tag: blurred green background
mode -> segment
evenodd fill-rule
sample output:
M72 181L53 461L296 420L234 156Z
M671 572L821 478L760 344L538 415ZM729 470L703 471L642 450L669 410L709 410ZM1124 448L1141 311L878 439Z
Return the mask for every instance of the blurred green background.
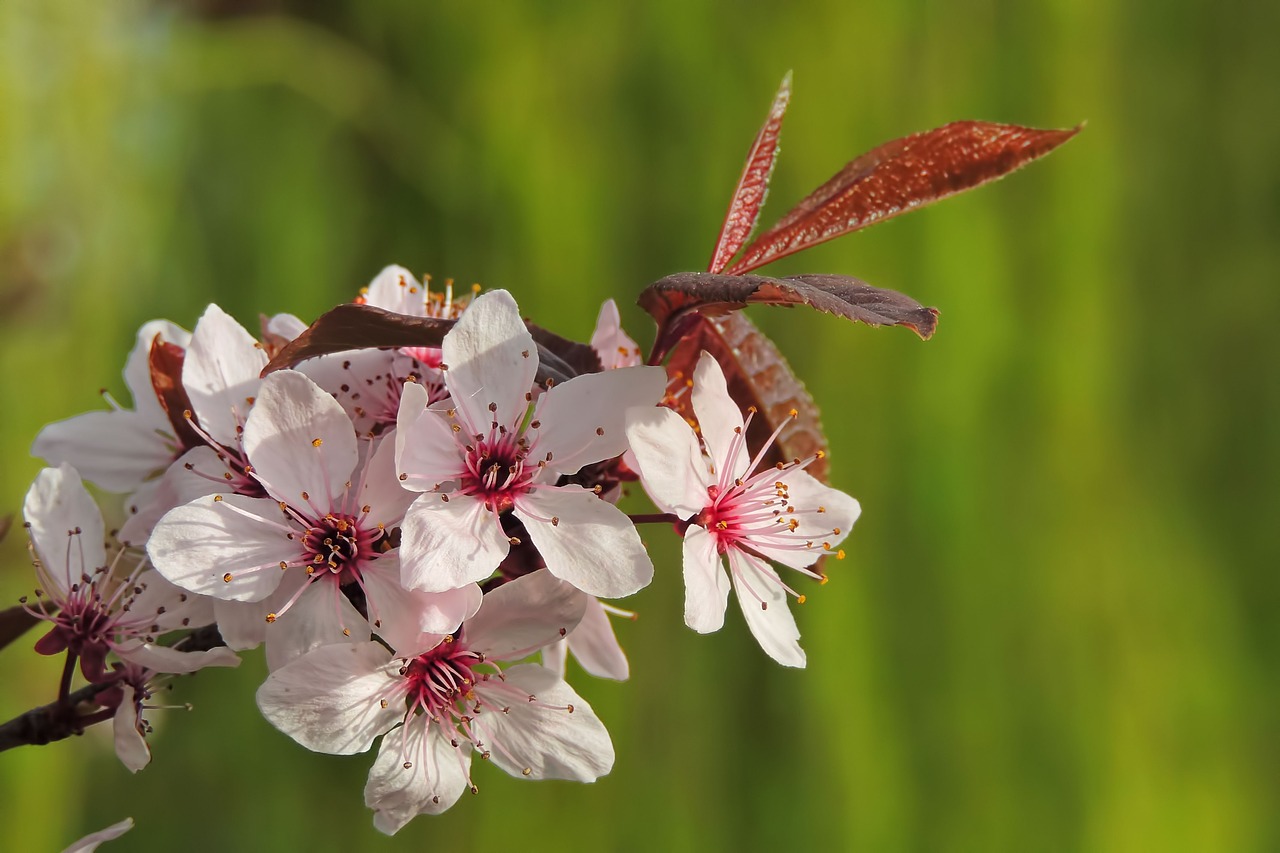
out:
M795 69L795 91L765 224L857 153L891 138L966 117L1057 127L1089 120L1087 131L1059 152L1000 183L782 262L771 270L850 273L941 307L942 325L932 342L800 311L755 310L824 408L835 480L865 507L831 582L799 611L810 668L789 672L764 658L734 609L724 632L701 638L682 626L677 543L652 530L659 579L630 602L643 616L618 628L634 667L629 684L574 679L610 726L619 753L615 772L593 786L518 781L481 766L478 795L387 840L375 832L360 796L371 755L340 759L306 753L258 717L251 695L264 672L256 654L237 672L211 671L179 685L196 710L159 716L152 766L133 778L114 760L106 733L0 755L0 844L11 850L51 850L130 814L139 826L110 850L717 850L1280 850L1280 729L1277 724L1280 389L1273 322L1280 311L1280 60L1272 49L1280 6L1239 2L840 2L466 3L213 0L197 3L6 0L0 21L0 512L16 512L39 463L26 454L41 424L99 406L99 387L123 394L119 372L138 324L162 316L189 326L215 300L252 327L258 314L288 310L308 319L351 295L386 263L514 291L526 313L564 335L588 336L601 299L613 295L642 343L652 327L632 301L646 283L674 271L704 268L743 155L785 70ZM25 640L0 653L0 719L53 698L59 662L34 656ZM3 602L32 588L20 530L0 546Z

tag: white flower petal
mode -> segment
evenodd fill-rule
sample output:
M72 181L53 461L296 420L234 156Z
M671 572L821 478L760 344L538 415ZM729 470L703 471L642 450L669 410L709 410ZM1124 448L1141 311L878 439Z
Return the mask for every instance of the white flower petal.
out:
M303 374L289 369L270 374L262 383L254 409L245 427L243 440L245 453L271 495L296 507L315 506L322 514L338 503L359 460L354 428L340 404Z
M703 528L693 525L687 529L683 542L683 573L685 585L685 623L699 633L709 633L719 630L723 625L730 584L719 554L715 537Z
M388 265L381 270L362 293L366 304L397 313L421 317L425 315L425 298L424 288L411 271L401 265Z
M490 576L508 552L510 545L499 524L478 499L461 495L452 496L427 493L420 496L410 507L404 521L400 551L402 582L405 587L430 592L441 592L481 581Z
M777 662L790 667L805 667L806 656L798 641L800 635L793 615L789 609L786 594L776 578L756 559L736 549L729 549L728 556L732 570L734 589L744 616L751 632L764 651Z
M308 328L308 324L296 316L288 313L281 313L272 316L265 322L264 331L268 334L275 335L287 341L292 341Z
M300 571L286 571L280 585L271 595L259 602L243 602L214 599L214 610L219 632L229 648L239 651L255 648L265 642L268 623L265 619L269 613L278 613L306 581L306 575Z
M107 491L121 493L134 489L150 475L165 468L175 458L174 441L165 422L164 432L159 432L157 422L135 412L124 410L89 412L45 426L38 435L30 453L54 465L70 463L81 472L83 477Z
M133 818L127 818L122 821L86 836L65 849L62 853L94 853L101 843L118 838L134 827Z
M197 323L184 359L182 381L201 427L222 445L235 447L238 427L244 424L261 383L260 372L267 362L266 354L253 337L235 320L216 305L211 304Z
M568 639L555 642L543 648L541 654L541 661L543 666L555 673L561 678L565 678L568 649Z
M310 583L293 604L266 629L266 660L269 670L275 671L315 649L330 644L346 644L370 639L371 629L367 622L331 580L327 578Z
M487 433L492 421L510 428L520 424L527 408L526 395L531 392L539 362L537 347L520 317L518 306L510 294L503 290L492 290L477 296L442 341L443 361L447 366L445 381L465 427L476 433Z
M617 639L603 605L597 599L589 598L582 620L570 634L567 640L568 647L586 672L596 677L624 681L629 677L629 667L627 659ZM563 667L559 670L563 675Z
M666 385L666 371L659 367L641 366L578 376L552 388L539 399L536 417L541 426L535 431L533 457L540 460L551 454L547 467L551 473L572 474L588 464L617 456L625 451L628 445L624 424L627 409L636 406L654 407L662 398Z
M470 762L470 743L459 738L456 749L437 724L428 727L424 717L409 721L407 729L393 732L384 737L364 791L365 804L374 811L374 825L380 831L391 836L419 814L439 814L452 806L466 789Z
M147 551L154 566L167 580L189 591L234 601L260 601L278 588L282 573L277 564L299 559L302 555L300 542L287 538L292 529L284 523L278 505L272 500L233 495L222 495L199 499L168 512L156 526L147 544Z
M368 524L381 524L388 530L401 525L405 512L418 494L403 488L397 476L396 459L396 440L393 434L384 436L378 443L361 477L363 481L357 505L370 507L367 517Z
M29 527L29 534L48 578L57 585L63 593L105 564L104 525L99 509L83 485L75 469L65 463L57 468L45 468L39 474L26 495L23 513Z
M724 476L723 469L728 466L733 467L728 482L743 475L749 466L750 456L743 439L737 433L745 424L737 403L729 396L723 370L712 356L704 350L695 369L691 401L702 435L714 464L717 475ZM735 445L737 449L732 459L727 458Z
M464 624L464 639L467 646L483 653L490 659L505 660L522 657L556 641L572 631L581 620L589 597L545 571L536 571L504 584L485 595L478 613Z
M475 714L471 725L479 740L493 747L490 754L493 762L516 778L541 779L563 779L591 782L610 771L614 762L614 749L607 731L590 706L551 670L536 664L525 664L508 668L500 685L481 683L474 688L477 695L500 707L510 707L509 713L490 711ZM533 697L536 701L512 698L512 688Z
M137 333L134 346L129 355L123 373L124 381L131 394L134 410L153 425L167 427L168 419L156 396L151 373L150 354L157 337L162 341L185 349L190 345L191 333L167 320L153 320L144 324Z
M129 644L115 649L120 658L159 673L174 673L181 674L194 672L207 667L234 667L239 665L240 659L231 649L223 647L207 650L188 652L151 643L139 643Z
M118 757L130 772L135 773L147 766L151 759L151 753L140 726L136 696L133 686L127 683L121 683L123 697L113 716L113 730L115 749Z
M614 506L579 486L540 487L517 500L514 512L520 518L551 573L589 594L609 599L631 595L649 584L653 575L652 563L630 519Z
M118 538L126 544L144 546L159 519L170 510L207 495L233 493L233 487L221 477L228 469L211 447L201 446L190 450L168 467L160 478L143 484L127 503L131 514L119 531Z
M416 382L405 385L401 399L395 438L395 465L397 472L405 474L400 481L404 488L420 492L434 490L437 486L460 477L465 467L448 419L440 412L427 410L428 394L425 388Z
M629 409L626 416L626 433L636 460L644 489L657 506L665 512L671 512L683 519L691 518L709 504L707 486L714 483L694 432L687 422L675 412L667 408L647 407Z
M606 370L610 370L638 365L642 360L641 352L635 341L622 330L617 306L613 299L607 299L602 305L590 343L600 359L602 367Z
M268 721L309 750L331 754L355 754L368 750L376 737L392 728L405 712L403 705L382 707L381 698L395 683L399 666L384 647L375 642L324 645L271 673L256 694L257 704Z
M421 640L423 634L440 635L455 632L463 621L474 615L481 605L482 594L479 586L473 583L448 591L433 593L405 589L400 582L400 569L396 551L384 555L361 571L374 631L402 654L411 654L435 644Z

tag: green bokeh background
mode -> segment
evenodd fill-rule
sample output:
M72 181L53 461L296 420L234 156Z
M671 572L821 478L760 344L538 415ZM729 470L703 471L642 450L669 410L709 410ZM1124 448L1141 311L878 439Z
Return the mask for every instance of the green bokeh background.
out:
M678 550L659 530L648 534L660 573L631 603L643 617L618 629L634 666L629 684L575 679L614 733L617 768L598 784L527 783L478 767L480 794L387 840L374 831L360 795L370 758L308 754L261 720L251 698L264 669L254 654L238 672L210 671L179 685L197 711L159 714L152 766L133 778L113 758L107 733L0 755L0 847L41 852L132 814L139 827L107 850L958 850L1280 850L1280 730L1277 726L1280 383L1273 326L1280 311L1280 60L1272 49L1280 12L1276 4L1081 0L1042 2L800 2L506 3L7 0L0 12L0 512L15 512L40 464L26 453L41 424L100 406L99 387L123 394L119 372L138 324L164 316L188 326L214 300L252 326L258 314L289 310L307 319L349 297L386 263L514 291L526 312L566 336L587 336L602 298L615 296L633 333L646 343L652 327L632 301L649 280L705 265L744 152L784 71L794 68L796 85L766 223L854 155L882 141L963 117L1088 129L1059 153L996 185L808 252L771 269L850 273L942 308L933 341L800 311L755 311L824 408L835 480L865 507L830 582L798 612L810 667L787 672L760 653L735 610L722 633L703 638L682 626ZM53 698L59 662L36 658L25 639L0 653L0 719ZM10 602L32 586L20 530L1 545L0 593Z

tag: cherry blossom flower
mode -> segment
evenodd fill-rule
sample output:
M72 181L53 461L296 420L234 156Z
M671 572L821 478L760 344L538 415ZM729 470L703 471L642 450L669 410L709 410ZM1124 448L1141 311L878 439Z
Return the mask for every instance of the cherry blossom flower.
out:
M397 526L413 495L400 488L393 471L394 439L388 438L375 446L358 440L343 407L301 373L287 370L270 374L261 384L254 407L242 430L247 469L269 497L223 494L202 497L168 512L156 526L146 547L157 570L180 587L227 602L256 603L258 607L217 606L217 620L224 637L233 648L249 647L268 637L268 664L275 667L323 642L342 642L356 630L367 638L370 627L342 589L358 589L365 597L373 629L385 622L410 621L413 630L450 631L479 606L480 591L474 584L439 594L406 591L399 584L398 553L386 549L388 532ZM280 620L270 632L263 625Z
M643 361L641 350L634 340L621 328L620 315L616 304L612 298L603 303L597 319L597 324L591 339L591 346L596 352L604 369L609 370L640 365Z
M82 674L89 682L102 683L114 678L105 661L110 652L127 662L161 673L188 673L207 666L236 666L240 660L228 649L186 652L156 643L160 634L213 622L212 603L186 593L140 563L130 571L122 570L130 561L130 553L120 548L108 559L101 514L73 468L67 465L42 470L27 494L24 510L38 577L45 596L27 609L53 626L35 645L38 653L49 655L67 652L78 658Z
M124 369L124 380L133 400L134 410L126 409L104 392L111 410L86 413L44 426L33 444L32 454L55 466L65 463L72 465L89 481L108 491L120 493L131 491L156 472L161 471L181 453L182 448L158 399L152 383L149 362L150 351L156 338L185 347L191 337L188 332L165 320L155 320L142 325Z
M440 349L429 347L403 347L394 349L366 349L330 354L303 362L298 369L334 395L351 417L358 433L376 436L395 426L403 387L406 382L415 382L427 390L430 402L436 402L446 397ZM393 265L383 269L361 293L355 302L410 316L455 320L465 309L471 297L455 297L452 280L447 281L443 291L431 292L429 277L421 285L407 269Z
M659 508L689 522L684 537L685 619L687 625L704 634L722 627L730 580L752 634L770 656L784 665L802 667L806 663L794 618L787 607L786 594L801 597L783 582L769 562L777 562L814 578L822 577L809 568L825 553L844 554L836 550L861 510L854 499L817 481L802 470L818 456L762 468L760 463L778 432L753 457L746 447L747 425L727 390L724 375L714 358L704 351L695 370L692 403L709 460L691 426L670 409L635 408L628 412L626 432L639 463L642 485Z
M560 476L574 474L585 465L620 455L627 447L622 418L627 407L657 404L666 383L661 368L638 367L579 376L533 397L539 352L509 292L498 290L479 295L442 341L449 408L429 407L427 391L412 385L405 386L397 433L396 462L404 487L422 493L406 513L401 550L404 585L414 589L444 590L487 578L506 556L514 537L503 528L503 517L509 510L522 525L551 572L589 594L611 597L630 595L651 581L653 567L632 524L618 509L581 485L556 485Z
M611 770L615 755L607 731L589 705L551 670L531 663L500 667L499 661L518 660L571 630L582 617L586 596L541 570L486 593L481 610L451 636L398 637L395 654L376 642L323 646L273 672L257 692L258 705L269 722L310 750L335 754L367 752L377 737L385 734L365 790L366 803L374 810L377 829L392 835L418 814L437 814L451 807L466 788L477 791L469 770L472 751L518 778L593 781Z

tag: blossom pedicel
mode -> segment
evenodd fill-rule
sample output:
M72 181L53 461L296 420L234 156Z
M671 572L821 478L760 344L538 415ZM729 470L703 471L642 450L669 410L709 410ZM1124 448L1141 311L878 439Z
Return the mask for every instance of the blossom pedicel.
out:
M639 300L659 326L647 357L624 330L614 301L605 302L589 344L574 342L524 320L508 291L433 289L400 266L386 267L359 296L308 325L288 314L269 318L257 337L213 304L189 333L166 320L144 324L123 373L133 402L48 425L32 449L49 463L29 491L24 510L40 592L4 617L48 624L35 650L66 656L57 701L0 726L0 748L63 738L110 718L121 762L135 772L150 761L147 719L156 692L182 674L239 663L236 653L263 644L270 673L256 696L269 722L308 749L335 754L366 752L381 738L364 793L378 829L393 834L418 814L437 814L480 785L472 777L473 755L519 778L593 781L612 770L615 750L604 724L565 679L570 652L590 675L625 681L630 669L608 615L635 616L605 601L630 596L654 580L655 568L635 526L650 522L682 533L686 623L699 633L721 629L731 589L759 646L781 665L804 667L806 659L787 599L806 600L799 584L825 581L820 559L836 557L860 510L857 501L825 482L827 454L816 407L772 344L735 310L748 304L805 305L872 325L903 325L929 338L938 314L905 296L838 275L771 277L746 274L775 258L993 179L1053 149L1075 134L966 121L897 141L859 158L751 244L790 92L788 76L747 159L708 272L675 274L649 286ZM128 521L110 534L81 478L124 498ZM631 516L615 505L625 483L638 481L659 512ZM124 830L123 824L84 840L89 845Z

